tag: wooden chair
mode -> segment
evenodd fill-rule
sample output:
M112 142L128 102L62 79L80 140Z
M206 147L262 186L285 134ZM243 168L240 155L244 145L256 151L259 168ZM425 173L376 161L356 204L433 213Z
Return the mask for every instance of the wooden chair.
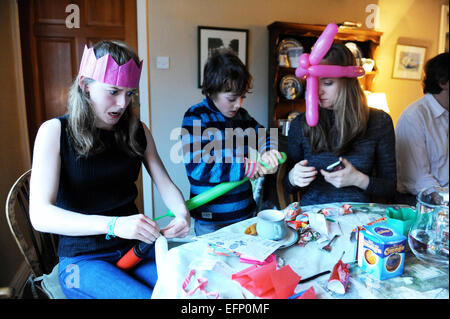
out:
M283 183L283 179L286 173L286 163L283 163L278 170L276 174L276 188L278 201L279 209L284 209L288 205L293 202L301 201L300 200L300 191L295 194L291 194L285 191L284 188Z
M31 275L29 276L27 284L30 284L33 298L65 298L59 285L57 274L57 266L58 262L57 251L57 236L52 234L39 232L34 229L30 221L29 212L29 183L31 171L30 169L18 178L11 188L6 200L6 218L13 236L26 262L30 268Z

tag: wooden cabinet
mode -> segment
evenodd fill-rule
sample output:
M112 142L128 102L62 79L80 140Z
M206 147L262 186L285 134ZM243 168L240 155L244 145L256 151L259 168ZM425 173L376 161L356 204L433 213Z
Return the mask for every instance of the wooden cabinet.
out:
M280 81L284 76L295 73L295 68L286 66L279 66L279 55L278 48L281 41L285 39L294 39L300 42L303 47L305 53L310 53L312 47L327 25L314 25L295 23L277 22L268 25L269 35L269 99L268 103L269 107L269 117L268 122L270 127L278 127L279 119L286 119L292 111L305 112L305 103L304 96L306 84L304 80L300 80L303 89L296 99L286 99L280 90ZM334 43L344 43L351 42L355 43L361 52L363 58L374 58L376 49L380 42L381 32L374 31L340 27L338 32L334 39ZM377 73L376 61L373 70L359 79L364 90L371 90L373 80ZM283 142L279 145L283 148Z

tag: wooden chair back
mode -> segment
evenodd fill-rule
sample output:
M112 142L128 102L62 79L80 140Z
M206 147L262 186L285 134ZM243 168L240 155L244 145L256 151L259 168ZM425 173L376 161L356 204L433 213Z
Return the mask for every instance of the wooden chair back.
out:
M293 202L297 202L300 201L300 192L298 192L294 194L290 194L284 190L283 181L284 176L287 174L286 169L286 163L282 163L284 164L281 164L276 174L276 182L277 194L279 209L284 209L288 205Z
M11 188L6 200L6 218L13 236L25 260L30 267L33 274L37 277L51 272L54 266L58 263L57 250L57 235L39 232L34 229L30 221L29 212L29 183L31 172L31 168L18 178Z

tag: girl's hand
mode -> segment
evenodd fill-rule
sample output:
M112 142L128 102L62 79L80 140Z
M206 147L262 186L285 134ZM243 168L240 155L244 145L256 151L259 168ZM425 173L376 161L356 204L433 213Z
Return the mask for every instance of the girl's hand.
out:
M137 214L135 215L120 217L117 219L114 230L114 234L119 237L127 239L133 239L142 241L146 243L151 243L155 241L160 235L160 229L157 223L147 216L143 214Z
M172 220L168 225L168 226L161 230L162 235L166 237L167 238L175 238L184 237L189 233L190 229L190 215L188 214L186 218L177 217Z
M288 175L290 183L295 186L301 187L305 187L309 185L313 181L315 180L317 173L316 167L308 166L308 160L303 160L299 162L290 170L289 175Z
M340 188L350 186L356 186L364 190L367 189L369 182L369 177L355 168L349 161L344 158L340 157L341 162L344 164L345 168L335 172L327 172L324 170L320 171L326 181L331 184L337 188Z

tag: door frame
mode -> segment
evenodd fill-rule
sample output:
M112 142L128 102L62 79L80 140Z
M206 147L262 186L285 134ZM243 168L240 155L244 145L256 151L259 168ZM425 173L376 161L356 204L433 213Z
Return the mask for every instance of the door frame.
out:
M20 138L22 141L21 145L23 146L22 152L27 163L27 166L31 167L31 145L29 139L29 134L27 118L27 114L25 94L23 73L22 54L20 33L19 14L18 5L17 0L10 0L10 11L12 35L12 45L15 57L14 62L14 66L16 73L17 100L20 125Z
M149 1L145 0L136 0L137 24L137 40L138 54L141 60L144 60L139 87L139 102L140 118L151 130L151 107L150 84L150 64L149 31ZM142 165L142 188L144 211L150 218L155 218L154 199L154 190L152 181L150 175L143 172L147 170Z

